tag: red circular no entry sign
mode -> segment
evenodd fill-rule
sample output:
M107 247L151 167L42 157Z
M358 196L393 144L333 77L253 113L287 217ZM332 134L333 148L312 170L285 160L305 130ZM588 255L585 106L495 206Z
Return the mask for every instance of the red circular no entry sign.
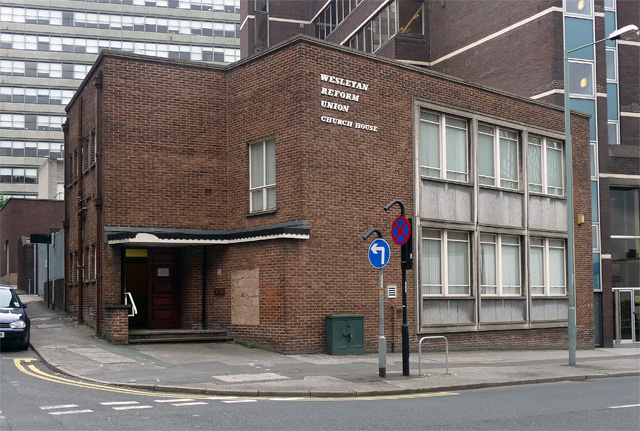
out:
M411 227L409 222L407 218L403 216L400 216L393 222L392 227L392 237L394 242L399 245L404 245L409 239L411 235Z

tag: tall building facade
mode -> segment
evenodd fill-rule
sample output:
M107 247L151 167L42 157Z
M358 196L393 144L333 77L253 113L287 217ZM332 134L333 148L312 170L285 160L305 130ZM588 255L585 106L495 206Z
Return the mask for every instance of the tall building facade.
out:
M640 24L640 8L635 0L539 0L535 1L413 0L322 0L303 2L280 0L246 0L241 3L242 57L250 56L300 33L382 57L391 58L548 103L563 105L564 91L563 48L571 49L606 38L613 31L629 24ZM592 228L593 302L582 305L593 310L595 344L606 346L640 342L640 79L640 40L608 41L577 51L571 55L569 68L571 109L590 114Z
M175 59L183 59L225 64L239 60L239 0L1 0L0 5L0 193L4 197L64 199L64 180L61 175L51 176L52 168L41 168L48 158L63 160L64 140L61 125L67 119L63 108L71 99L101 51L107 49Z

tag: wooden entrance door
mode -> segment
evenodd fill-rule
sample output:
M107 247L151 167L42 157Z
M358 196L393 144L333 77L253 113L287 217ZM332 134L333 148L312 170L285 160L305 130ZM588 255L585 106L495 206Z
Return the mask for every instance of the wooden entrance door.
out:
M178 249L164 249L152 247L149 262L149 329L175 329L180 327L180 311L181 307L180 298L178 266Z

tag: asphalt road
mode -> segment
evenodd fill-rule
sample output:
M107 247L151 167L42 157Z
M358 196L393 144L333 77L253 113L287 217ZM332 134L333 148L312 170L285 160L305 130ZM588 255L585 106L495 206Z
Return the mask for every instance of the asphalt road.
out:
M4 351L0 354L0 430L215 430L436 430L640 430L640 377L630 377L507 387L446 393L370 398L297 399L216 397L139 391L78 381L52 372L37 360L34 352Z

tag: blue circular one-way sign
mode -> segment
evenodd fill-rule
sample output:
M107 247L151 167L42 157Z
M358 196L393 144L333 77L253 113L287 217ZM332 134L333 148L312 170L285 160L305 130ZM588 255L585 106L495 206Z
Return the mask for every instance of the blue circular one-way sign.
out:
M383 239L377 239L371 243L368 254L369 260L373 267L378 268L382 268L388 263L390 256L390 248L387 242Z

